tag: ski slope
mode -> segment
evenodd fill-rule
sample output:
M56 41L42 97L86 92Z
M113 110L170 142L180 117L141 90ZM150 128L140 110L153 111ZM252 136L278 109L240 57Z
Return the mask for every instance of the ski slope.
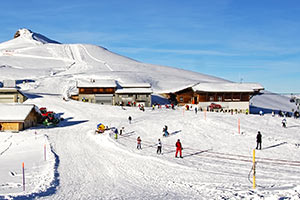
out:
M106 106L72 101L64 102L60 96L43 95L43 98L30 99L28 103L34 103L40 107L46 105L51 109L63 114L65 121L57 128L39 130L39 134L47 134L60 161L58 168L59 182L53 195L39 198L52 199L177 199L221 199L262 198L278 199L284 197L297 199L299 195L300 165L299 143L300 135L300 120L288 119L288 129L281 128L281 118L268 115L263 116L251 115L216 113L208 113L200 112L196 115L193 111L183 111L181 107L175 110L161 109L141 111L136 108L125 108ZM257 189L253 190L251 182L252 176L248 177L252 166L252 150L256 147L255 139L258 129L263 133L263 150L256 151L257 167L256 177ZM125 128L125 133L116 140L107 132L95 135L94 130L99 121L110 127ZM183 159L174 158L175 150L175 141L180 138L183 146ZM163 147L163 155L156 155L156 145L158 137L162 139ZM166 138L161 136L164 125L168 125L171 136ZM136 150L136 139L139 135L142 139L142 150ZM241 133L238 134L237 122L239 118L241 122ZM128 123L127 119L129 115L133 118L132 125ZM35 197L39 197L38 193Z
M209 199L300 199L300 193L300 119L287 118L287 128L281 128L281 117L220 113L185 111L180 106L175 109L146 109L144 113L137 108L108 106L72 101L64 101L62 97L75 90L76 80L95 78L135 82L150 82L155 92L165 91L202 81L213 82L227 81L219 78L169 67L146 64L112 53L104 48L92 45L47 43L47 39L43 38L44 43L34 39L30 33L24 31L23 36L0 44L0 80L13 78L18 80L18 85L29 97L26 103L48 108L58 113L65 119L58 127L52 128L39 127L17 133L5 132L0 134L0 199ZM256 132L261 130L263 150L256 150L256 189L252 189L252 152L256 145ZM125 133L117 139L107 131L103 134L93 134L98 123L117 128L125 127ZM288 99L284 99L267 96L268 98L252 99L260 106L270 105L280 107L285 106ZM175 141L181 140L183 147L183 159L175 158ZM26 191L22 190L21 167L22 159L25 163L26 181ZM157 141L159 137L162 141L163 155L156 155ZM171 137L162 137L162 129L167 124ZM142 140L142 150L136 150L136 139L139 135ZM47 161L43 160L43 147L45 143L47 148ZM132 124L128 124L128 116L133 116ZM238 133L238 120L241 120L240 133Z

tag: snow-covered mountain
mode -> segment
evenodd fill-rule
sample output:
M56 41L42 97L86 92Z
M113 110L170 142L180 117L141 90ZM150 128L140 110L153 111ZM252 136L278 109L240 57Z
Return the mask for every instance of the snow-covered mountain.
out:
M0 44L0 61L1 71L0 80L4 78L33 79L55 74L67 75L69 79L73 79L85 77L90 78L98 78L103 79L110 78L122 81L134 81L151 83L155 91L168 89L201 81L206 82L227 81L219 78L198 73L170 67L147 64L116 54L102 47L93 45L81 44L61 44L46 37L40 34L35 33L26 29L20 29L18 32L18 37Z
M151 84L153 89L154 93L164 92L199 82L231 82L221 78L181 69L170 67L143 63L114 53L100 46L84 44L62 44L38 33L35 33L27 29L21 29L16 32L14 39L0 43L0 80L7 79L13 79L20 80L29 79L35 81L35 85L30 85L40 92L47 92L59 94L63 94L75 86L75 81L79 79L114 79L123 82L146 82ZM276 106L272 102L274 95L271 97L264 95L252 99L252 104L261 107L291 111L295 106L289 103L289 98L278 96ZM44 84L48 84L53 86L50 91L44 91L47 89L40 86ZM24 89L31 89L24 86L20 85Z

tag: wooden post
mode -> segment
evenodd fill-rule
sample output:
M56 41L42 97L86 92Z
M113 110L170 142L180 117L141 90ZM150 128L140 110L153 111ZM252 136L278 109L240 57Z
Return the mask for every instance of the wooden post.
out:
M255 149L253 149L253 189L257 188L256 187L255 176L256 172L255 163Z
M23 191L25 191L25 173L24 166L24 162L22 163L22 167L23 181Z
M238 134L240 134L240 117L238 120Z

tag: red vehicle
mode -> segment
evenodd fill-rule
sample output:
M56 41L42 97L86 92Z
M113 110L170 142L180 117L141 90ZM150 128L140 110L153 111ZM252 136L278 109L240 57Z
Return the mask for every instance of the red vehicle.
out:
M220 109L222 108L222 106L218 104L212 103L208 106L209 110Z
M41 107L40 110L40 111L42 115L42 116L46 116L47 110L45 107Z

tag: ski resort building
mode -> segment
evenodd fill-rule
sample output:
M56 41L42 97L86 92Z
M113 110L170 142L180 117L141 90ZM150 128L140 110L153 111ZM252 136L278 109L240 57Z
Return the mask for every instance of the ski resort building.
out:
M249 102L252 96L259 93L262 90L264 90L263 86L257 83L222 83L218 82L216 83L200 83L192 85L168 94L167 95L171 101L176 101L179 105L190 104L197 104L199 108L206 109L213 103L221 106L223 110L227 111L232 110L236 110L244 112L244 111L249 110Z
M151 85L147 83L121 83L117 81L113 80L96 80L92 79L89 81L79 81L77 84L78 92L78 96L73 96L72 98L80 101L108 105L134 105L138 106L139 104L147 107L151 107L151 96L152 92Z
M151 105L151 96L152 92L151 85L148 83L133 83L129 84L123 83L118 83L119 86L115 93L115 101L117 105L133 105L131 104L138 106L138 105L148 107L152 106Z
M27 98L16 86L16 81L14 80L4 80L2 84L1 82L0 93L0 103L22 103L27 100Z
M117 86L115 80L98 80L92 79L89 81L83 81L85 80L78 81L77 85L78 91L78 100L81 101L85 102L96 103L106 105L114 105L114 94L116 90Z
M34 105L30 104L0 104L0 111L1 109L0 116L0 123L1 131L19 131L32 127L36 126L40 116L39 112L37 110L39 109Z
M22 103L28 99L25 94L24 94L19 90L16 88L0 88L0 103Z

